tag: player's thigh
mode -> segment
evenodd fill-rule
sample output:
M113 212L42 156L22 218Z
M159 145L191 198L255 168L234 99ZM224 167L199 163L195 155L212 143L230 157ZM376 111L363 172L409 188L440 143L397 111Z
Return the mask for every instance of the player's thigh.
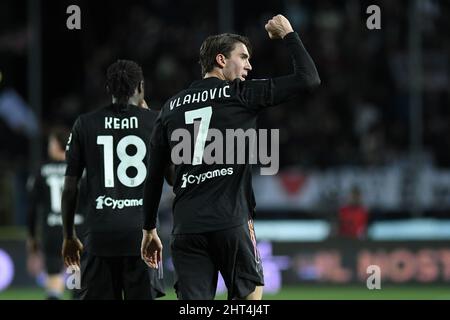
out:
M252 221L235 228L220 231L215 233L213 250L217 251L216 262L223 277L228 290L228 299L244 299L253 293L258 293L257 287L264 285L264 279L262 263L256 244L256 239Z
M175 289L179 300L210 300L214 298L217 286L218 271L209 254L208 246L209 246L207 237L203 235L173 235L171 241L171 248L173 263L175 271Z
M163 279L158 279L158 270L149 268L139 256L131 256L127 257L124 257L123 282L124 290L124 300L152 300L158 297L164 296L164 286Z

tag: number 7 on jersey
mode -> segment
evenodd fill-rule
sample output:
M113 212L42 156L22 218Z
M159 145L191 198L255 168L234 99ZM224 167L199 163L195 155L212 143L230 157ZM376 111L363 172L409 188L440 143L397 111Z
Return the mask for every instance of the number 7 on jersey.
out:
M185 124L194 124L194 120L200 118L200 123L199 130L196 141L194 147L194 153L193 158L192 165L198 165L202 163L203 155L210 122L212 114L212 108L211 106L185 112Z

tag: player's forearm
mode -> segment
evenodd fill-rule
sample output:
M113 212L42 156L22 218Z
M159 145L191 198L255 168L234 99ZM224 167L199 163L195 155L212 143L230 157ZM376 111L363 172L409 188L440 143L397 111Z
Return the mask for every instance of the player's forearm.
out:
M297 33L291 32L285 36L284 41L291 55L294 68L294 73L287 76L273 78L273 104L280 104L297 95L301 92L301 89L309 89L318 86L321 82L314 62L303 45Z
M160 174L163 171L151 170L145 184L144 193L144 203L143 207L144 217L144 221L143 230L151 230L156 228L157 218L158 209L161 197L163 184L164 180L164 174Z
M156 228L158 209L161 197L164 180L164 174L168 161L164 151L157 148L152 148L150 152L149 166L149 170L144 189L144 199L143 212L144 216L143 219L144 223L143 230L150 230Z
M70 239L75 236L74 221L77 199L78 192L77 181L72 181L71 177L66 177L63 191L62 195L61 208L62 210L63 228L64 239Z
M320 85L321 81L315 64L313 60L304 46L299 36L296 32L291 32L285 36L283 40L287 47L290 53L292 60L294 68L294 72L297 77L297 81L304 87L314 87Z

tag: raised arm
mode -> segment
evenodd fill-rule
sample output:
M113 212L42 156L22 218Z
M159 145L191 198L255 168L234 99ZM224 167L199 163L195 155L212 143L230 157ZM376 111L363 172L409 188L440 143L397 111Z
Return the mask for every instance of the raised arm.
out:
M235 81L235 87L244 104L258 112L263 108L281 104L303 92L306 89L312 89L320 85L321 81L316 68L315 64L302 43L298 34L294 32L288 20L283 15L278 15L269 20L265 27L266 31L271 39L282 39L291 56L293 68L293 73L283 76L266 79L246 81Z
M273 103L276 104L280 103L290 98L294 95L298 94L300 88L313 88L319 86L321 81L314 62L301 41L298 33L294 32L290 23L283 15L278 15L269 20L265 27L266 31L271 39L283 39L284 42L291 56L293 65L294 73L286 76L273 78Z

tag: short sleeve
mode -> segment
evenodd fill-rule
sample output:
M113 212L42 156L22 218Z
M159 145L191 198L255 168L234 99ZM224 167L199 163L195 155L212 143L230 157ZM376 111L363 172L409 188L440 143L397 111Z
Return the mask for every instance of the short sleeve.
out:
M82 119L78 118L75 123L71 132L66 148L66 159L67 165L66 172L65 176L74 176L79 178L82 175L85 165L83 154L84 147L83 142L82 135L81 120Z
M163 121L163 111L161 111L156 120L154 126L151 137L150 144L150 149L161 149L165 150L169 148L168 142L167 135Z

